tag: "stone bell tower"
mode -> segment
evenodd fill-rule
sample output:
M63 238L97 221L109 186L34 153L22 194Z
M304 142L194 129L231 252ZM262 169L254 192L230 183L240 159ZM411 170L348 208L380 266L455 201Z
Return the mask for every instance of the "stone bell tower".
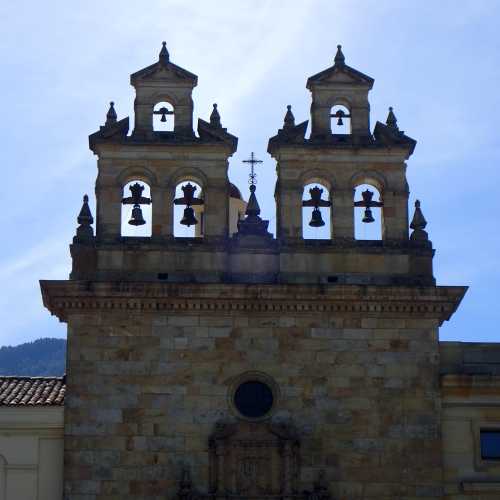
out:
M451 318L465 292L465 287L436 286L432 268L433 251L419 201L409 224L406 167L417 143L400 130L392 108L386 121L370 128L368 94L375 81L347 65L340 46L332 66L307 80L312 95L310 136L307 121L297 124L289 105L282 128L269 140L268 151L276 161L277 236L273 238L260 214L257 185L252 181L245 213L235 224L228 214L235 189L227 178L228 162L238 142L222 125L216 104L208 121L200 119L194 132L192 92L198 77L173 63L164 44L156 63L133 74L130 81L136 90L134 130L129 133L129 118L118 119L113 102L102 127L88 139L97 160L95 235L93 218L86 195L71 248L73 267L69 280L41 281L44 305L68 326L67 392L65 414L65 500L254 499L280 500L389 499L442 498L441 427L438 332L442 322ZM372 224L381 210L382 238L376 241L355 239L354 218L357 209L364 210L363 221ZM329 211L331 233L325 241L304 238L303 224L322 225L322 209ZM124 236L122 208L132 209L128 225L152 224L150 236ZM175 236L176 223L198 226L193 236ZM357 200L354 189L367 183L381 194L378 200L368 188ZM154 119L174 122L170 130L155 130ZM182 220L174 220L176 205L183 208ZM324 187L312 187L304 200L304 189L314 183ZM248 161L255 168L259 162L253 154ZM340 134L336 127L348 123Z

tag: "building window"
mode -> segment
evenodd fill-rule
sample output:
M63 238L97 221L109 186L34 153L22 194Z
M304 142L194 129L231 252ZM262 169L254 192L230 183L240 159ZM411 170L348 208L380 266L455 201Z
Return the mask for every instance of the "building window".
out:
M274 399L273 393L270 387L261 381L254 380L252 381L247 381L238 386L234 394L234 405L241 415L247 418L261 418L267 415L273 407Z
M480 430L480 437L481 459L484 460L500 460L500 430Z

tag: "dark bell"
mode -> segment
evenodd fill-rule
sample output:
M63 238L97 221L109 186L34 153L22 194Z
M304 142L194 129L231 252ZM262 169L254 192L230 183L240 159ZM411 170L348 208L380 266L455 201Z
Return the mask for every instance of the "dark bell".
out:
M309 225L312 227L321 227L325 225L325 223L322 218L321 211L317 208L315 208L312 213L311 222L310 220Z
M198 221L195 217L193 207L186 207L184 210L184 214L182 219L180 222L180 224L188 226L195 225L199 222Z
M362 222L366 223L370 223L374 222L375 218L374 220L371 209L368 206L365 210L364 216L362 220Z
M139 205L134 205L132 212L131 218L128 223L131 225L137 226L144 225L146 222L143 217L142 210Z
M343 121L341 115L338 119L337 124L338 126L342 126L343 125Z

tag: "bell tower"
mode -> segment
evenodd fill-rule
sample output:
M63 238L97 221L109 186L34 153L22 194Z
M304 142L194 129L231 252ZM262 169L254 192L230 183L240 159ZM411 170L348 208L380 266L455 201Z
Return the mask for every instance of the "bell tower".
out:
M409 190L406 178L406 162L414 151L417 142L399 130L392 107L385 123L377 122L372 135L370 123L368 94L375 82L372 78L347 65L340 44L332 66L308 78L306 87L312 92L310 137L306 137L308 121L297 124L290 105L286 111L283 128L269 140L268 151L276 159L278 178L275 194L277 209L277 238L285 244L299 249L306 240L303 235L304 226L310 221L303 219L303 207L312 207L310 227L324 226L319 207L326 207L330 216L330 238L323 242L324 250L328 247L337 255L344 252L349 253L334 266L336 279L362 281L415 280L432 284L432 249L429 241L415 243L409 238L408 211ZM355 238L355 207L364 208L362 223L380 224L381 241L362 241ZM349 264L352 254L373 254L370 258L359 259L355 266ZM333 257L326 257L324 267L315 259L306 269L327 269L326 260ZM312 183L320 184L310 191L309 199L304 199L305 188ZM361 185L371 186L355 199L355 189ZM382 255L380 247L392 249L390 254ZM375 220L373 211L380 209L380 216ZM373 197L376 190L380 195L380 200ZM317 273L318 279L322 280L321 273ZM327 191L328 199L322 199Z
M73 267L69 279L41 281L44 306L68 326L65 437L64 500L193 500L326 500L350 498L365 500L443 499L439 327L452 316L466 291L465 287L436 286L432 265L434 254L421 204L417 201L409 224L406 164L415 149L415 141L400 130L392 108L385 122L370 129L368 95L374 80L348 66L339 46L333 66L307 80L312 99L310 136L307 121L296 124L291 105L286 109L283 127L269 141L267 149L276 162L277 235L274 239L261 215L255 169L263 169L270 160L251 153L248 205L228 179L228 160L235 153L238 140L223 127L220 109L214 104L208 120L199 119L194 131L192 93L198 77L173 63L164 43L157 62L130 77L136 92L134 130L129 132L129 118L118 118L118 105L111 103L103 125L89 137L90 150L97 156L96 207L95 219L85 194L71 248ZM359 238L355 224L381 227L380 239ZM326 239L312 239L306 230L330 229ZM184 237L175 232L179 225L193 231Z

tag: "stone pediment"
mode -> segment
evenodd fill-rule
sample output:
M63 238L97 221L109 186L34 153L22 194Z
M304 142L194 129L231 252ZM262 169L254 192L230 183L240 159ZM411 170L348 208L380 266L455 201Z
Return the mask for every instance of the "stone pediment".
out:
M370 90L374 84L374 79L353 68L345 64L341 65L336 64L331 67L310 77L307 81L306 87L309 89L316 85L335 84L347 84L367 86Z
M176 83L188 83L193 86L197 86L197 75L194 74L170 62L160 61L132 74L130 78L131 84L135 86L142 81L155 82L153 81Z

